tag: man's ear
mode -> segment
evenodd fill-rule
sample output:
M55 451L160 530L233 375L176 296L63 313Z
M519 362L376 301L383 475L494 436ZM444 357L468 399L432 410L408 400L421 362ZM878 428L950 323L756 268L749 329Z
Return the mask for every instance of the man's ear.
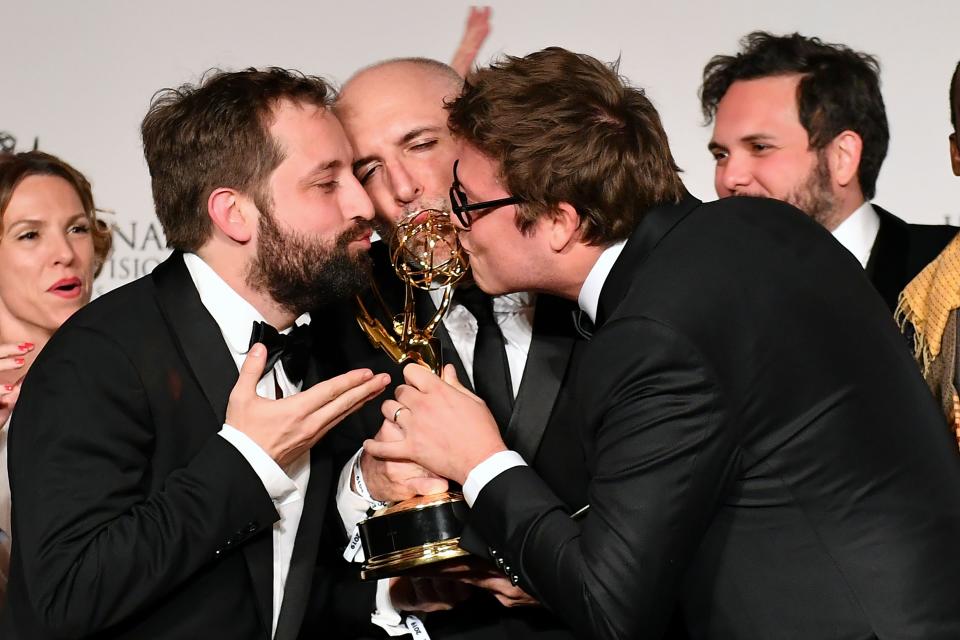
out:
M250 200L235 190L229 188L221 187L212 191L208 199L208 213L214 226L221 232L235 242L242 244L249 242L253 236L253 230L258 221L255 214L256 208Z
M953 172L955 176L960 176L960 147L958 147L957 133L953 133L949 135L951 161Z
M862 138L856 132L845 130L836 136L829 146L828 151L829 164L833 181L841 187L847 187L850 183L858 180L858 174L863 146Z
M544 218L547 230L550 249L556 253L564 252L573 246L580 238L581 218L576 209L570 203L560 202L554 211Z

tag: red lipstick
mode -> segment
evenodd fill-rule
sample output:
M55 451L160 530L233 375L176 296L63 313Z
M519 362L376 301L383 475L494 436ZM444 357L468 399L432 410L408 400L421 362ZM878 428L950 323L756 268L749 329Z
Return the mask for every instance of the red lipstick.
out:
M62 298L71 299L79 297L82 292L82 283L79 277L73 277L69 278L64 278L54 283L47 291Z

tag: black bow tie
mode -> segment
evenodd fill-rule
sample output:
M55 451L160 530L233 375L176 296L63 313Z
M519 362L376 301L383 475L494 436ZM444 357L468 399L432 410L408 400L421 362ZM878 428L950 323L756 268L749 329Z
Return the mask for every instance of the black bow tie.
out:
M250 341L250 347L259 342L267 348L267 360L261 377L273 368L278 360L282 363L284 371L288 379L295 384L302 382L308 364L313 341L313 337L308 325L297 325L287 334L281 334L272 326L264 322L254 321Z

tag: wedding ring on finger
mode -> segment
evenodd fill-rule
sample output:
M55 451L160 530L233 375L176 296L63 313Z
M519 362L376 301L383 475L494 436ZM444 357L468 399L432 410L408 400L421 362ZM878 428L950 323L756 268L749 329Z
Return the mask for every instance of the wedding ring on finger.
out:
M399 413L403 410L408 410L409 412L409 408L401 405L401 406L396 409L393 415L392 422L396 423L397 425L397 420Z

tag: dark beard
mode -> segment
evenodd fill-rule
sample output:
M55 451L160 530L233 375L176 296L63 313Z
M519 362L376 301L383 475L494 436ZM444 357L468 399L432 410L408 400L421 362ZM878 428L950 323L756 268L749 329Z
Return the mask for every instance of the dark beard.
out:
M254 289L267 292L276 303L297 316L303 313L355 295L367 287L371 276L371 260L364 250L353 256L348 245L370 230L369 222L360 220L330 243L295 232L286 232L280 229L269 207L258 206L261 213L258 226L258 249L256 259L248 266L247 283Z
M803 184L797 189L787 196L786 201L798 208L824 227L832 230L831 224L836 214L836 200L831 189L831 176L827 158L823 151L818 151L817 156L817 163Z

